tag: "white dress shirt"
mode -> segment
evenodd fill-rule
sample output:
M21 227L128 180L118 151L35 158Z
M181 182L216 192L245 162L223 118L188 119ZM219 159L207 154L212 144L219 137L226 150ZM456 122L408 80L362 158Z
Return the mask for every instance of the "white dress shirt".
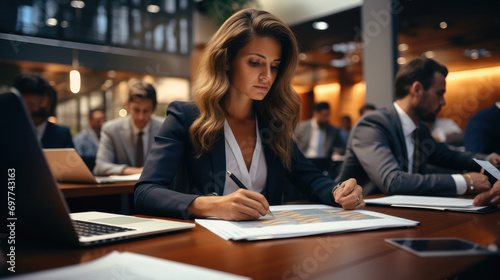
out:
M256 143L251 162L250 169L248 170L243 157L241 150L226 119L224 125L225 149L226 169L231 172L250 190L261 193L265 187L267 176L267 166L263 149L262 148L261 140L258 129L258 123L256 119L256 134L257 136ZM230 177L226 174L223 196L233 193L239 188Z
M437 118L432 126L432 134L436 136L438 138L440 142L445 142L447 137L447 135L454 133L463 133L463 131L453 119L442 118Z
M413 121L401 107L395 102L393 104L397 112L402 125L407 150L408 166L408 173L412 174L413 170L413 166L414 142L413 135L412 137L413 132L417 127ZM460 173L451 175L455 182L457 190L457 194L460 195L465 194L467 188L467 184L464 177Z
M318 158L318 145L319 129L320 129L317 123L316 119L313 118L310 120L311 124L311 138L310 136L308 147L304 154L306 158ZM324 135L326 133L323 133L323 138L325 138ZM325 155L325 151L321 151L324 153Z
M37 138L41 144L41 138L42 138L47 125L47 121L43 121L42 123L36 126L35 125L35 130L37 137Z

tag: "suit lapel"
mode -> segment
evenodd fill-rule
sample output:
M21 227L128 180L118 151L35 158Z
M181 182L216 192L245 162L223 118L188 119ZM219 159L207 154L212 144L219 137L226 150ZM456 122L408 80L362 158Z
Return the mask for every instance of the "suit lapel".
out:
M407 154L408 156L405 138L402 127L401 121L397 112L394 106L390 106L389 111L390 115L393 120L392 122L395 126L396 130L395 132L397 136L397 139L400 145L401 153L400 155L403 157L403 164L402 164L404 171L408 171L408 161Z
M226 167L225 146L225 139L223 133L220 138L214 143L213 150L211 153L212 166L214 189L209 192L215 192L219 195L223 195L224 188L225 182Z
M275 155L267 144L263 146L264 152L266 160L267 168L267 173L266 186L264 190L264 194L267 198L270 204L278 204L282 202L282 198L283 192L281 189L283 188L283 182L279 182L279 178L283 178L280 175L280 169L281 165L279 161L280 159Z
M265 121L257 114L259 126L259 131L262 143L262 147L265 157L267 168L267 173L266 184L263 195L264 194L268 200L270 204L278 204L282 202L283 189L283 182L278 180L284 178L281 176L280 168L283 169L280 159L276 155L271 149L268 144L272 139L269 140L269 133L263 134L269 130L264 126Z
M121 134L123 140L125 153L129 163L130 161L131 165L135 166L136 162L135 161L135 148L133 139L134 137L132 130L131 118L127 117L123 123Z
M157 124L154 120L153 117L153 115L150 120L151 125L150 125L148 133L149 135L147 150L147 154L149 154L149 151L154 141L155 134L159 131L159 127L158 129Z

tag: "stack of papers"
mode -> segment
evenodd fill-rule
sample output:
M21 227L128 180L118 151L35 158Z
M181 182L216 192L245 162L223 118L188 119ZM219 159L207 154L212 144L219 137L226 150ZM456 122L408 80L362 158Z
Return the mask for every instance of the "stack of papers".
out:
M129 252L121 252L115 251L105 256L100 258L86 263L39 272L31 273L17 276L7 279L24 280L65 280L69 279L76 280L99 279L146 279L150 280L177 279L193 279L234 280L250 279L250 278L200 267L157 258Z
M464 212L481 213L488 212L494 209L494 208L487 206L481 206L477 207L473 206L473 199L442 197L419 196L403 195L395 195L384 197L364 200L366 204L376 205L380 205L396 207L422 208L426 209L455 211Z
M417 226L420 222L400 218L388 215L364 210L346 210L326 205L284 205L280 206L271 206L270 208L276 219L261 219L253 221L227 221L216 219L195 219L196 222L226 240L243 241L249 241L306 236L318 234L351 232L356 231L361 231L384 228L405 227Z

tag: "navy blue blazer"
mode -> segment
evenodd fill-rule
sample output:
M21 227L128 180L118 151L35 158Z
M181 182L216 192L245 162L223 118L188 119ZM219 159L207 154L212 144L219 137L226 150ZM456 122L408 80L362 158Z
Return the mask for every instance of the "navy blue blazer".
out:
M466 125L464 142L466 150L472 152L489 154L494 152L500 154L500 126L498 122L500 119L500 109L495 104L492 106L484 109L475 114Z
M178 102L172 102L167 109L167 116L152 146L140 178L135 187L135 206L138 213L184 219L193 218L187 213L187 209L194 199L200 196L215 193L222 196L226 177L225 148L224 135L222 134L213 146L212 151L204 153L201 157L196 158L194 148L189 136L189 129L199 113L194 103ZM259 117L259 130L267 165L267 179L265 189L263 193L271 206L282 202L290 182L307 193L311 200L331 205L335 205L331 192L336 183L329 178L324 176L310 161L305 158L294 142L292 163L290 172L285 168L280 160L267 144L273 140L273 130L266 126L265 122Z
M46 127L41 139L41 143L43 148L74 148L74 146L71 135L70 130L66 127L60 126L48 121Z

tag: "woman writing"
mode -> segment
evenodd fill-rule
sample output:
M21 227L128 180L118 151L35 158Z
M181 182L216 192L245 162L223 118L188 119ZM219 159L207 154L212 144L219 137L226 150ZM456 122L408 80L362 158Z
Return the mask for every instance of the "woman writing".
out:
M141 213L175 218L214 217L229 220L241 220L256 219L266 214L270 204L280 204L290 182L310 194L310 199L331 205L339 204L346 209L358 209L364 207L361 187L352 179L338 184L325 176L303 156L292 139L294 129L299 120L300 99L290 85L298 62L298 48L294 35L284 23L265 11L248 9L236 13L225 22L208 43L201 60L199 74L193 87L194 103L174 102L169 105L166 119L150 151L141 177L136 186L135 193L136 208ZM248 189L239 188L226 174L229 169Z

